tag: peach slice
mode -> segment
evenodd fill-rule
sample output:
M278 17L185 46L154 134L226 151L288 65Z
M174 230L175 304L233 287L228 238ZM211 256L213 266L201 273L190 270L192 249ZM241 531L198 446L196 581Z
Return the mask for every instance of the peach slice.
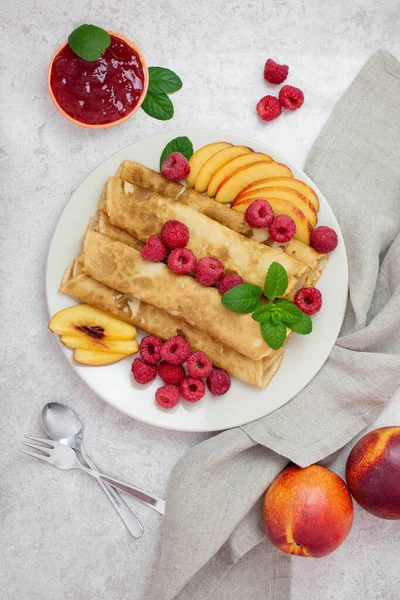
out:
M312 188L302 181L294 178L270 178L268 179L261 180L249 185L239 194L238 199L243 195L245 195L250 191L267 187L286 187L294 190L300 193L307 198L308 201L313 205L318 213L320 206L318 197Z
M198 174L200 170L205 163L210 158L216 153L225 148L233 146L232 144L225 142L217 142L202 147L193 154L189 161L190 169L190 173L187 179L187 184L190 188L194 187L196 180Z
M246 204L247 206L255 199L264 199L268 201L271 198L280 198L288 201L302 211L312 226L315 227L317 222L317 214L313 205L300 193L288 188L280 187L273 187L269 188L264 188L252 190L242 197L237 197L234 201L231 206L234 209L235 205Z
M92 366L97 366L108 365L119 361L127 357L129 355L123 354L111 353L100 351L79 348L74 351L74 360L79 363Z
M206 191L210 181L215 172L217 171L233 159L239 156L245 155L253 151L249 148L244 146L232 146L219 151L206 161L198 173L195 184L195 190L201 193Z
M214 197L221 182L240 168L256 162L274 162L270 156L263 153L257 153L253 152L235 158L218 170L212 177L208 185L207 194L210 197Z
M92 350L110 353L123 354L130 355L135 354L138 350L138 344L136 340L109 340L105 341L99 340L92 340L86 337L81 337L69 335L70 336L61 336L61 342L65 345L71 348L79 348L87 350Z
M296 233L294 238L310 246L310 237L313 229L303 212L288 201L278 198L267 198L272 208L275 215L288 215L293 219L296 225ZM244 213L247 208L247 204L243 203L231 207L236 211Z
M69 335L104 341L109 340L133 340L136 336L136 329L131 325L113 317L108 314L89 305L85 304L80 304L64 309L56 313L49 322L49 329L54 333L61 335Z
M248 165L237 170L223 180L217 189L215 200L222 203L231 203L241 191L252 183L264 178L275 177L285 177L292 178L292 172L287 166L276 162L266 162L262 161L257 163Z

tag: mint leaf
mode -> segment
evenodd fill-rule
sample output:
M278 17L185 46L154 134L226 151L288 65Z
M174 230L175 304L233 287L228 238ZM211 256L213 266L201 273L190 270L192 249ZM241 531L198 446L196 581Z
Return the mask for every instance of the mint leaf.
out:
M221 299L223 306L233 312L242 314L251 313L260 307L260 298L262 291L257 285L244 283L234 287L226 292Z
M180 152L188 161L193 154L193 147L192 143L188 137L182 136L183 137L178 137L170 141L165 147L161 155L160 160L160 172L163 163L169 154L176 152Z
M107 31L94 25L84 24L74 30L70 35L68 39L68 43L73 52L83 59L90 62L98 60L111 43L111 38Z
M309 315L307 315L300 310L301 316L297 320L287 325L292 329L293 332L298 334L305 335L310 334L312 330L312 321Z
M263 323L269 320L271 311L271 309L274 305L271 303L269 303L257 309L253 312L252 317L252 319L256 321L256 322Z
M304 314L294 303L283 299L281 299L276 302L276 306L280 309L282 317L282 321L291 327L291 324L297 320L301 319Z
M182 86L182 82L180 78L172 71L166 68L160 67L149 67L149 82L148 91L152 93L164 93L169 94L178 91Z
M286 290L288 285L288 278L287 273L283 266L276 262L273 262L270 266L267 273L264 286L264 293L267 298L272 299L276 297L282 296Z
M281 322L275 323L271 320L268 321L260 325L262 335L265 341L270 348L277 350L282 347L285 342L286 338L286 329L285 325Z
M155 93L147 92L146 96L143 103L142 102L141 108L150 116L159 120L168 120L172 118L174 114L174 109L173 105L171 101L166 94L162 93Z

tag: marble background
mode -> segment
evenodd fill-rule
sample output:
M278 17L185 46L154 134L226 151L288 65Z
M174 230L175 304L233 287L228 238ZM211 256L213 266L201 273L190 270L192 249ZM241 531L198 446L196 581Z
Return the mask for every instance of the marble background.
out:
M162 524L158 514L129 501L146 527L146 535L138 541L131 539L96 484L79 472L64 473L18 453L19 442L25 432L41 432L39 414L46 401L61 400L77 410L85 424L85 446L104 470L163 495L173 464L203 436L166 432L131 420L105 404L91 393L71 370L47 327L48 318L44 296L44 267L50 239L58 218L72 193L91 170L114 151L151 134L186 127L214 128L245 135L269 144L301 166L331 109L368 57L380 47L400 58L400 11L396 0L338 0L329 3L322 0L212 0L192 2L185 0L97 2L93 0L51 0L15 2L4 0L1 27L1 171L2 191L1 232L1 386L2 394L0 474L0 597L5 600L139 600L147 598L160 547ZM140 111L133 119L111 130L91 131L73 125L56 113L46 91L46 71L51 55L72 29L86 21L123 32L139 44L150 65L168 66L181 75L185 86L174 98L175 116L172 122L156 122ZM355 525L347 542L335 554L319 561L293 560L292 599L325 600L394 600L400 598L400 522L379 521L356 507ZM307 100L299 113L285 114L272 124L261 123L255 112L255 103L270 90L261 77L264 61L271 56L291 65L289 83L303 88ZM400 423L400 395L396 395L375 425ZM334 466L341 475L349 449L344 449Z

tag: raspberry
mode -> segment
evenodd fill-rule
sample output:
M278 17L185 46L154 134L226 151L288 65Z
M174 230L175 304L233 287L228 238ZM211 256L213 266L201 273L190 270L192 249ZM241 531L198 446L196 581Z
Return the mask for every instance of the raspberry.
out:
M188 358L191 352L190 346L184 337L180 336L174 336L164 343L161 351L161 355L164 360L169 363L175 365L180 365L184 363Z
M137 382L141 384L145 384L150 382L154 380L157 374L157 366L147 364L140 359L141 358L136 358L133 362L131 366L131 370L134 378Z
M279 101L282 107L291 111L296 110L301 107L304 101L304 95L302 91L298 88L288 85L284 85L281 89L279 93Z
M158 373L161 379L167 384L178 385L182 381L185 376L185 372L182 365L176 365L172 364L162 361L158 366Z
M222 277L224 273L224 268L221 262L214 258L207 257L203 257L198 260L196 265L194 269L194 275L196 279L201 285L205 286L209 286L213 285L219 281Z
M199 378L205 378L209 376L212 370L212 364L211 362L204 352L198 351L190 355L187 361L187 368L189 373L192 377Z
M213 368L212 372L207 379L207 384L208 388L213 395L222 395L226 393L229 389L231 385L231 381L229 373L222 369L218 368Z
M150 235L146 243L143 247L141 251L141 256L146 260L154 262L161 262L165 257L167 252L165 247L163 243L159 237L155 235Z
M190 172L190 166L188 160L179 152L173 152L165 159L162 165L161 171L163 176L170 180L175 181L187 178Z
M184 399L190 402L196 402L204 396L205 392L205 385L202 379L191 377L186 377L180 384L180 393Z
M265 64L264 69L264 79L268 82L272 84L280 84L288 77L289 68L287 65L283 65L276 63L273 59L268 59Z
M274 214L271 206L266 200L258 199L251 202L248 207L245 214L245 218L250 227L257 228L264 228L269 226L272 222L274 218Z
M180 396L179 388L174 385L164 385L156 390L155 398L158 405L164 409L168 409L172 408L178 404Z
M271 95L267 95L262 98L257 104L256 109L258 114L262 120L266 121L270 121L276 119L281 113L281 106L277 98Z
M337 247L338 243L338 237L335 231L329 227L325 226L320 226L313 231L311 235L311 246L316 250L321 253L325 253L332 252Z
M162 340L155 336L149 335L143 338L140 343L139 348L140 355L143 361L148 364L152 365L156 365L161 359L161 354L160 352L163 344Z
M269 227L269 233L272 240L280 243L289 242L294 236L296 232L296 227L295 223L292 218L286 215L277 215Z
M309 315L317 313L321 309L322 303L322 294L318 289L309 287L300 289L296 294L294 298L294 302L299 309L303 312Z
M196 263L196 259L192 251L186 248L175 248L170 254L168 260L168 265L173 272L184 275L189 273L194 270Z
M223 277L219 284L218 290L221 295L225 294L225 293L231 289L236 286L244 283L243 279L239 275L233 274L229 274L224 276Z
M183 223L177 220L169 220L162 226L161 233L161 239L165 246L170 249L181 248L186 246L189 240L189 230L187 226Z

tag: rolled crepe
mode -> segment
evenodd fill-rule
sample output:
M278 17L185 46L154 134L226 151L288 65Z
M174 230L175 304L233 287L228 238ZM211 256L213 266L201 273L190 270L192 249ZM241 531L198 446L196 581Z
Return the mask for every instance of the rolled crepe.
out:
M266 242L269 238L267 229L259 230L254 230L247 224L244 214L233 210L229 206L222 204L178 183L169 181L160 174L138 163L124 160L117 171L116 177L140 186L184 204L235 231L262 243ZM279 251L284 252L293 258L295 258L310 268L310 271L305 282L305 286L315 286L327 263L329 256L317 252L306 244L294 239L287 244L269 244Z
M146 242L149 236L160 234L163 225L167 220L175 219L186 224L191 232L188 246L198 258L209 256L220 260L227 271L237 273L248 283L252 283L263 288L268 269L273 262L279 262L287 271L289 284L285 293L286 298L292 299L297 291L303 286L310 270L304 264L275 249L248 239L204 215L159 194L150 192L142 187L114 178L109 178L98 208L107 213L111 224L120 227L142 242Z
M283 348L258 361L254 361L217 342L203 332L190 326L185 322L157 308L139 300L123 294L102 284L83 273L83 257L75 260L66 270L60 287L60 291L108 313L113 316L140 328L148 334L155 335L164 340L178 334L183 334L191 345L192 350L205 352L215 366L224 369L234 376L260 388L265 388L269 383L278 370L282 361L284 352Z
M181 319L193 327L202 331L221 343L254 360L259 360L273 352L263 339L260 330L259 324L254 321L249 314L239 314L231 312L222 305L220 295L215 288L202 286L192 277L175 274L163 263L154 263L143 259L137 250L89 229L84 237L84 269L85 273L100 282L123 293L148 303Z

